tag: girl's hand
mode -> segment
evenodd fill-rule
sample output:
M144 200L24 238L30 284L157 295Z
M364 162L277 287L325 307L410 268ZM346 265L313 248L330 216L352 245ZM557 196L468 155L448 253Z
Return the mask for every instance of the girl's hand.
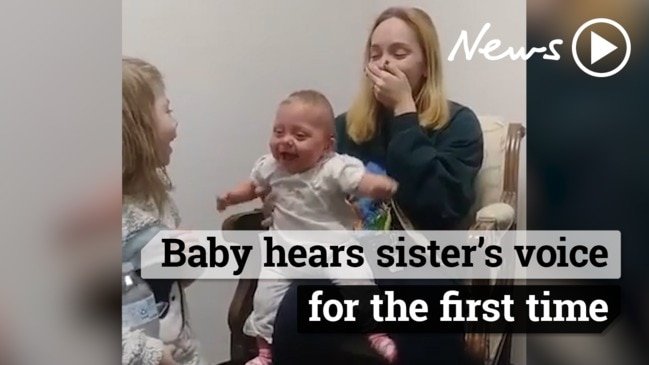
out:
M406 112L416 111L415 104L412 95L412 89L406 75L399 69L388 62L386 62L383 68L379 68L375 64L369 63L365 70L367 76L372 81L374 94L378 101L385 106L393 109L396 115L402 114Z
M175 349L176 348L172 345L165 345L163 349L163 354L161 359L159 363L159 365L178 365L176 361L173 358L173 353Z

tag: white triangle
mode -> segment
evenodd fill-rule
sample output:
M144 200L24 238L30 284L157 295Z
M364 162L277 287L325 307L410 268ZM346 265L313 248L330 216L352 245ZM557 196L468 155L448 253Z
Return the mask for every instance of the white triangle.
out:
M619 48L596 33L591 31L591 59L590 61L591 65L595 63L612 52Z

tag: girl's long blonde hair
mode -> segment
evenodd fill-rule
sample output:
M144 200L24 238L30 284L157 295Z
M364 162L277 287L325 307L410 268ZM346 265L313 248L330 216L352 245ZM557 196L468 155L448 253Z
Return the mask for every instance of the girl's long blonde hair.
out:
M418 8L410 7L391 7L382 12L375 21L367 40L365 52L365 63L369 60L372 34L379 24L388 19L393 18L401 19L415 31L425 59L427 76L418 90L413 90L415 101L422 127L433 129L441 129L448 123L449 109L445 90L443 85L441 53L437 31L431 19L426 12ZM373 93L371 81L364 75L361 88L355 100L346 115L347 123L347 134L356 143L366 142L375 136L376 126L380 106Z
M171 184L165 169L160 159L157 146L157 135L155 115L155 103L158 97L164 95L164 88L163 77L156 67L145 61L136 58L124 57L122 61L122 186L123 196L136 196L146 199L153 199L160 210L167 201Z

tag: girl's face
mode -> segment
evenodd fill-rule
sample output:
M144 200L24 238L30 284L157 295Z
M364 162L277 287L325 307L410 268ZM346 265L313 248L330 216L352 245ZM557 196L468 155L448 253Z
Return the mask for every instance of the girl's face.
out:
M170 103L168 98L164 94L156 99L154 106L154 120L156 124L156 130L158 134L158 141L157 152L158 150L160 160L163 166L167 166L169 164L172 151L171 142L176 138L177 122L171 115Z

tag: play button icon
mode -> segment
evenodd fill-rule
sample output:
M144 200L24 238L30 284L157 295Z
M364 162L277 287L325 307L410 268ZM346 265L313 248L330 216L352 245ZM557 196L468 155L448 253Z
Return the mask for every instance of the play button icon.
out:
M604 18L593 19L585 23L578 29L573 38L572 45L572 51L573 57L577 65L582 71L591 76L601 78L613 76L625 67L630 57L631 51L631 45L629 36L625 29L618 23L612 20ZM586 67L581 60L578 50L585 48L590 48L590 54L589 67ZM582 33L590 28L590 38L582 37ZM616 65L611 68L611 64Z
M618 47L613 44L602 37L595 32L591 31L591 57L590 61L591 65L595 63L617 49Z

